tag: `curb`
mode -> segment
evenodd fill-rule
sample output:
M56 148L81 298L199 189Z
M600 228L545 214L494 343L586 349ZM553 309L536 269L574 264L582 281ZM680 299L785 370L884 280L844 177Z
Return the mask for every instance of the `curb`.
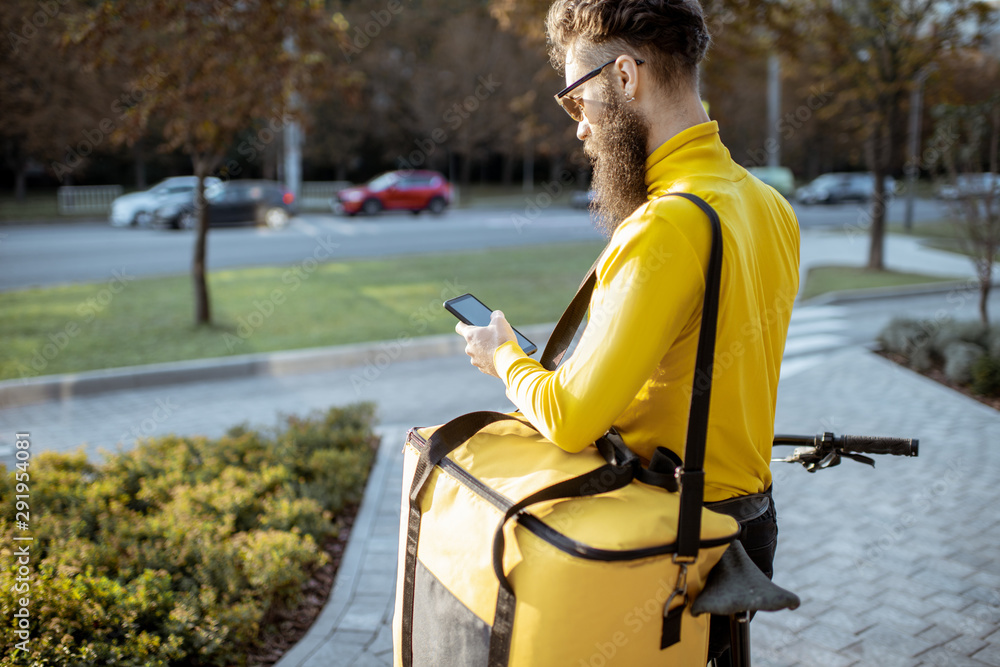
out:
M275 663L274 667L307 667L311 664L327 664L322 649L334 640L354 597L358 594L365 564L364 560L369 542L376 534L382 508L381 503L392 476L398 456L402 457L402 447L408 427L397 425L381 425L375 428L381 439L378 451L367 481L360 505L328 598L306 634ZM391 540L395 548L396 537ZM387 603L395 602L393 597ZM377 631L377 626L371 634Z
M926 295L964 291L978 291L978 280L971 277L967 279L907 286L867 288L826 292L811 298L797 301L797 305L805 306L828 305L858 301ZM1000 281L994 281L991 287L1000 287Z
M368 365L378 367L394 361L409 361L462 354L465 348L465 340L454 333L414 338L401 334L397 339L326 347L136 366L0 382L0 409L73 398L129 389L139 389L165 385L262 376L281 376L321 372ZM519 327L519 330L543 348L542 341L547 340L555 323Z

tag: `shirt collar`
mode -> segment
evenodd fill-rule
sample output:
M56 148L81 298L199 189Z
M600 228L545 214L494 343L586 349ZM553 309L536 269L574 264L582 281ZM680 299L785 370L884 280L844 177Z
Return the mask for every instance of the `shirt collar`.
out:
M715 173L734 180L739 177L732 172L733 165L729 152L721 142L717 120L693 125L667 140L648 156L645 163L645 180L650 198L657 196L661 193L669 191L673 183L685 177L700 173Z

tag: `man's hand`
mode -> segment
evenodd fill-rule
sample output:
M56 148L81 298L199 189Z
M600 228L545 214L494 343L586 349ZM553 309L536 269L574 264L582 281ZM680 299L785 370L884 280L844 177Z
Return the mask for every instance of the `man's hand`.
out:
M459 322L454 329L467 340L466 353L471 359L471 363L483 373L500 378L493 364L493 355L497 348L506 342L517 340L512 328L506 320L504 315L500 310L492 312L490 325L483 327L477 327Z

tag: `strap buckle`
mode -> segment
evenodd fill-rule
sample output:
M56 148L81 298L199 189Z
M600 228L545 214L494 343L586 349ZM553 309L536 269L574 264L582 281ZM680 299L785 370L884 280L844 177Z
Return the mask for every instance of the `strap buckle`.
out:
M665 649L679 642L681 638L681 625L684 611L688 603L687 594L687 563L680 565L678 577L674 590L667 599L664 605L660 649ZM671 604L678 595L682 596L683 602L675 608L671 609Z

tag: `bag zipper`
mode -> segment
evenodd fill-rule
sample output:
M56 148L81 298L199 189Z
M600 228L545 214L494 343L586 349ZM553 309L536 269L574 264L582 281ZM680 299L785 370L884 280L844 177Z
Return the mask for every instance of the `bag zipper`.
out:
M567 554L589 560L608 562L628 561L675 553L677 548L676 542L650 547L627 550L610 550L590 546L573 539L554 529L527 511L523 510L514 517L522 526L537 537ZM446 456L438 465L448 475L488 501L501 511L505 512L515 503L487 485ZM711 548L732 542L739 533L735 532L732 536L700 541L701 548ZM407 435L421 449L427 448L427 442L414 428Z

